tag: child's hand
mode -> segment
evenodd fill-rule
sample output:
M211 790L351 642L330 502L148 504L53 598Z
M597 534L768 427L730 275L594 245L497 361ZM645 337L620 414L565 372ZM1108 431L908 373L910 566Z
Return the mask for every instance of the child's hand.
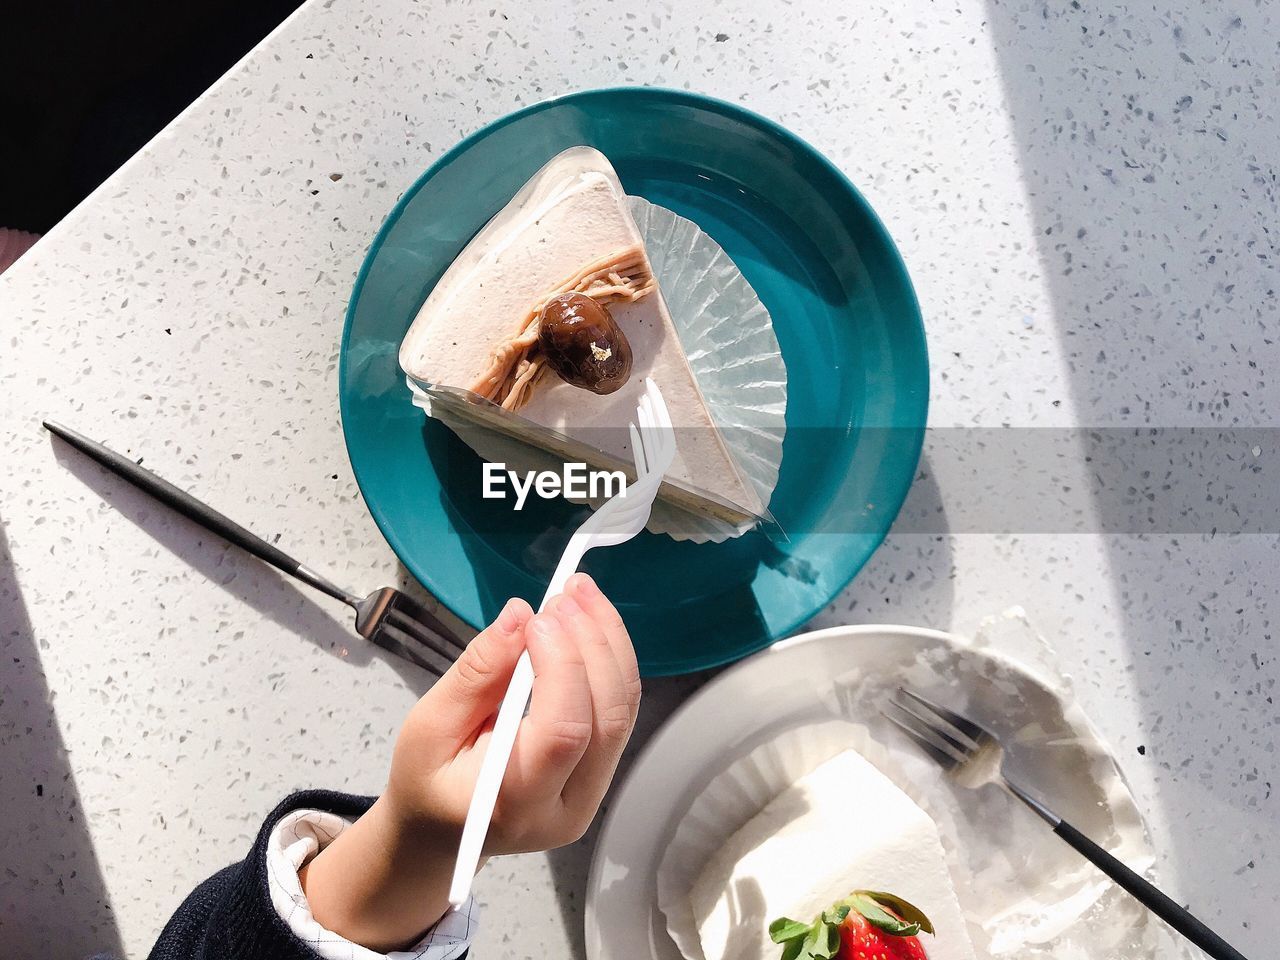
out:
M527 647L536 673L530 709L519 730L485 846L485 856L552 848L577 840L589 825L608 786L636 718L641 693L636 658L620 616L587 575L579 573L537 617L523 601L511 600L493 625L476 637L456 664L414 705L397 739L388 786L373 808L302 870L303 886L316 919L325 927L371 949L384 951L410 944L447 909L447 892L457 846L493 719L520 654Z
M588 576L579 573L569 581L565 594L552 600L545 612L534 617L524 601L511 601L496 621L409 714L396 744L387 794L401 816L421 822L426 828L460 832L496 713L519 656L527 646L536 676L529 712L520 727L485 846L485 856L554 848L577 840L592 821L635 722L641 693L635 654L620 616Z

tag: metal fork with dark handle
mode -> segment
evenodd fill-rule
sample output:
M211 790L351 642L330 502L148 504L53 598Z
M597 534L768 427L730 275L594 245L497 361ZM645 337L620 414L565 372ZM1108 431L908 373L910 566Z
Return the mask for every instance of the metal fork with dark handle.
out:
M1055 813L1044 803L1008 776L1004 769L1004 750L998 738L981 725L906 688L899 688L900 697L889 702L894 712L884 711L884 716L907 734L961 786L972 789L991 783L1001 784L1050 825L1053 831L1121 887L1214 960L1246 960L1243 955L1188 911Z
M435 610L392 587L383 587L362 598L341 588L199 500L121 454L58 423L44 421L46 429L115 474L210 531L291 576L354 608L356 615L355 625L358 635L438 676L447 670L476 632L435 600Z

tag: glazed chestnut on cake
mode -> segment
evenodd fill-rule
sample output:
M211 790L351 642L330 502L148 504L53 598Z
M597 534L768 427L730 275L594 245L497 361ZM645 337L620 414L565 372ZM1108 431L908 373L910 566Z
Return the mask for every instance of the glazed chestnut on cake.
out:
M632 366L631 345L606 306L586 294L571 292L552 298L544 307L541 315L538 344L549 367L567 383L603 395L613 393L628 381Z

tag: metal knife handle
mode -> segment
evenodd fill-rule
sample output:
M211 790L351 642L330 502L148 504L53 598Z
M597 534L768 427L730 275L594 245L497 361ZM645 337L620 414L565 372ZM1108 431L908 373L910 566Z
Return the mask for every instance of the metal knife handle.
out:
M208 505L121 454L73 430L55 422L44 421L45 428L107 469L199 525L284 572L343 602L354 604L357 599L317 574L283 551L244 528Z

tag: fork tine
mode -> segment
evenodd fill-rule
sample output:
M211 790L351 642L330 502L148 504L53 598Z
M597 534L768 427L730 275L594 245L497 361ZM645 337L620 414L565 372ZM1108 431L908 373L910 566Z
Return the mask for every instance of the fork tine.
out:
M392 607L384 614L384 623L390 623L410 636L420 644L429 648L450 662L458 657L464 648L450 641L428 625L416 620L403 611Z
M970 740L978 744L985 740L990 739L991 735L984 728L970 720L928 699L906 687L900 687L900 692L907 697L927 708Z
M662 395L655 382L650 379L647 383L647 396L651 403L656 425L661 428L672 428L673 425L669 410Z
M640 426L639 431L642 445L645 452L646 472L653 472L658 461L657 456L659 449L654 430L653 421L649 401L646 397L641 400L637 408L637 416Z
M913 725L891 714L887 711L882 711L882 715L891 723L895 725L910 737L937 763L946 770L951 771L960 765L962 761L940 746L927 736L916 729ZM896 702L891 705L899 706Z
M636 479L639 480L648 470L646 458L641 436L634 423L630 423L629 428L632 450L633 460L636 470Z
M937 718L910 704L892 700L892 705L901 711L911 716L936 737L942 740L965 756L969 756L978 749L978 743L965 736L960 736L938 723Z
M432 674L442 677L452 664L451 661L428 648L424 648L409 635L384 620L372 633L370 640L392 653L415 664Z
M449 610L433 598L434 604L420 601L411 595L401 590L396 590L388 606L420 624L435 637L457 651L457 656L464 652L470 639L476 635L476 630L458 618ZM449 655L448 651L441 651Z
M651 405L651 411L660 451L655 459L664 469L674 457L675 449L674 427L670 416L670 412L656 383L651 379L646 379L646 397Z
M433 635L461 653L465 650L469 640L475 636L477 631L459 620L455 626L449 618L457 619L441 604L435 609L402 591L397 591L389 605L390 609L398 611L410 619L420 624Z

